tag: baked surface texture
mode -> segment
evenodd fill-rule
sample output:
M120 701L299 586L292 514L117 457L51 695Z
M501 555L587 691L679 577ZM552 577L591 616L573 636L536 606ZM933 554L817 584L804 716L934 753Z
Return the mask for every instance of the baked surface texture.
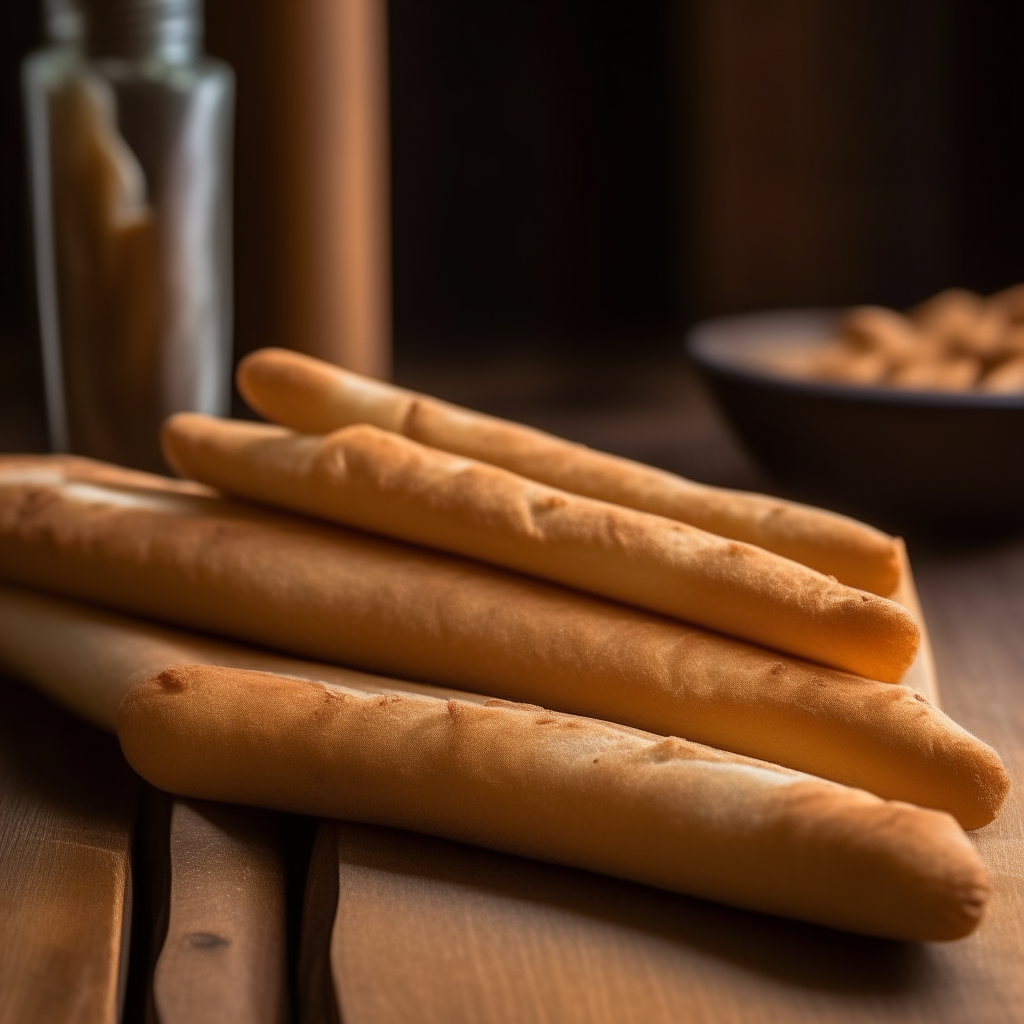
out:
M299 680L210 666L178 666L130 690L118 714L118 732L128 761L153 784L185 795L402 827L854 931L908 940L946 940L966 936L979 922L990 890L979 855L951 817L693 744L500 700L480 704L403 694L371 695Z
M344 370L330 364L282 349L265 349L250 354L239 365L236 382L249 406L270 420L304 433L321 434L357 423L367 423L442 450L496 465L553 487L685 522L721 536L751 543L832 575L845 584L886 597L899 583L899 556L893 538L853 519L770 496L707 486L630 460L597 451L518 424L471 411Z
M171 666L183 663L198 663L256 670L329 683L372 693L409 692L481 702L489 698L468 692L374 675L342 667L292 658L254 647L162 625L78 601L64 599L19 587L0 584L0 669L33 684L48 697L96 725L114 732L118 707L130 688Z
M0 578L311 659L538 704L689 739L799 769L880 795L950 811L965 828L992 821L1007 791L1007 776L997 754L909 688L848 675L670 620L476 563L219 499L200 488L66 457L15 457L0 459Z
M350 426L323 437L296 434L283 428L185 413L172 417L163 428L164 451L171 465L182 475L235 495L508 568L701 626L846 671L889 682L899 682L916 656L921 635L914 617L894 601L848 587L791 559L672 520L559 490L477 460L449 454L367 424Z

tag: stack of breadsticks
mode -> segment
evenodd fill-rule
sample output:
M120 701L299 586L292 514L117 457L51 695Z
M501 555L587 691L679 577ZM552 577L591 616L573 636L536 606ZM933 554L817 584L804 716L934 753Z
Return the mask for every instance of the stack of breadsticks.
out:
M180 415L164 427L165 456L188 484L70 457L10 457L0 460L0 578L13 585L0 589L0 661L88 717L117 731L129 761L151 782L179 794L401 826L855 931L918 940L957 938L976 927L988 896L986 872L963 831L994 820L1009 784L998 755L901 681L919 651L919 624L891 595L901 580L900 542L852 520L775 499L710 488L283 352L268 349L243 362L238 382L249 403L277 426ZM114 611L168 624L146 626Z
M971 390L994 394L1024 393L1024 283L985 298L966 289L952 288L936 294L906 314L882 307L864 306L850 309L840 321L839 339L811 355L803 370L809 375L830 381L918 390L958 391Z

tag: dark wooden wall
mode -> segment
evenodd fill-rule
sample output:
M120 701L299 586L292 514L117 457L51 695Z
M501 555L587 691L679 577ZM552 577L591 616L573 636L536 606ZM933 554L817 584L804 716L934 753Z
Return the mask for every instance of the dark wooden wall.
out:
M675 150L680 105L673 80L678 49L676 12L671 4L622 0L572 0L550 3L391 0L396 307L398 337L411 343L464 348L486 343L545 348L554 345L580 352L628 339L636 345L660 337L677 316L680 175Z
M953 283L990 291L1024 278L1024 135L1024 78L1019 72L1024 46L1024 5L1013 0L898 0L881 4L866 0L701 0L692 5L687 39L693 72L688 92L693 121L688 138L695 169L689 232L693 273L689 281L697 312L868 300L904 306Z
M0 340L32 331L32 284L29 269L29 223L26 192L26 163L20 87L20 62L25 53L37 45L40 35L40 18L36 0L8 0L0 5Z
M399 354L442 360L485 351L507 359L526 350L575 358L669 348L692 317L739 309L868 300L904 305L953 282L990 290L1024 277L1024 3L1014 0L740 0L390 0L396 348ZM274 39L260 29L260 8L279 0L208 0L211 50L234 57L239 73L238 292L240 348L273 340L273 282L261 258L259 217L266 206L259 134L261 111L276 101L272 84L261 72ZM17 63L38 38L39 0L6 0L0 7L0 331L6 343L34 344Z

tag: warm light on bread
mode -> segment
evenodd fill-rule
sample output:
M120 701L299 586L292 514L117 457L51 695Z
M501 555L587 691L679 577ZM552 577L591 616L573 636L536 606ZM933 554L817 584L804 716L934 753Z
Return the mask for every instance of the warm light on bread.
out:
M78 601L69 600L15 586L0 584L0 670L34 685L54 701L100 727L114 732L117 710L130 687L174 665L193 662L267 672L324 682L373 693L404 692L482 702L486 697L464 691L374 675L342 667L292 658L255 647L161 625Z
M316 660L539 704L678 736L782 764L894 798L947 810L968 828L992 821L1007 791L1007 777L998 755L909 688L853 676L520 575L344 529L217 499L201 487L68 457L0 457L0 578Z
M706 486L645 465L596 451L527 427L474 412L347 371L327 363L281 349L264 349L247 356L238 367L237 383L248 404L268 419L304 433L325 433L360 422L398 433L434 448L486 462L559 489L681 521L727 538L751 543L831 575L847 585L887 597L899 584L899 559L893 539L853 519L772 497Z
M499 700L484 705L400 694L370 695L304 681L207 666L179 666L130 690L118 714L118 733L128 761L152 784L179 794L407 828L531 857L579 867L740 906L873 935L920 941L958 939L975 929L990 892L981 860L953 818L689 743Z
M296 434L284 428L184 413L169 419L162 434L167 461L182 475L235 495L498 565L656 612L846 671L889 682L899 682L918 653L919 629L912 615L895 602L851 588L789 559L661 517L554 489L493 466L443 452L369 425L350 426L324 437Z

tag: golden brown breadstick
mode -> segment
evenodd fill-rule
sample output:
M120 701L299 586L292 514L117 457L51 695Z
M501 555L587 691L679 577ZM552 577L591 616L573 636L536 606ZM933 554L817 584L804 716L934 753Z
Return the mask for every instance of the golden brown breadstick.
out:
M69 457L0 457L0 578L306 657L548 706L694 740L789 766L893 798L951 811L966 828L992 821L1006 793L1007 776L997 754L907 687L865 680L626 607L477 563L210 497L203 488Z
M238 385L247 402L268 419L304 433L326 433L355 423L366 423L401 434L435 448L487 462L556 488L678 520L731 539L748 542L832 575L844 583L885 597L899 585L899 564L892 538L852 519L771 497L705 486L635 462L596 451L514 423L470 411L343 370L323 362L280 349L264 349L245 358L238 368Z
M127 759L152 784L184 795L401 827L599 872L724 902L864 933L910 940L949 940L967 935L980 920L990 890L981 860L952 818L753 761L740 761L685 741L610 728L608 724L496 700L485 705L398 694L375 696L250 672L184 665L167 671L130 691L118 715L118 732Z
M167 422L162 436L167 461L184 476L232 494L502 566L705 627L870 678L897 683L915 659L920 633L912 615L894 602L849 587L789 559L670 520L551 488L488 464L451 455L366 424L344 428L328 436L298 435L284 428L182 413Z
M147 673L163 671L182 658L212 657L222 664L246 664L345 685L347 693L427 692L446 698L435 702L443 710L442 723L452 727L446 699L458 697L462 710L467 699L483 704L486 699L289 659L156 626L75 603L9 587L0 587L0 664L35 683L50 694L107 727L114 728L114 710L126 692ZM562 724L555 742L560 745L568 732L570 741L583 740L576 757L587 757L596 743L627 752L636 747L644 765L643 750L654 750L660 758L694 757L722 768L727 765L760 767L789 781L796 773L680 741L663 741L624 727L556 716ZM267 686L272 699L281 685L295 685L265 672L244 674L242 684L252 689L243 697L243 713L263 722L274 713L263 692ZM355 756L364 760L373 756L374 734L353 737L358 747ZM224 781L216 767L209 767L212 787ZM750 772L738 772L737 785L743 787ZM520 708L514 708L510 724L519 725ZM294 751L297 759L307 755L309 744ZM550 757L535 764L539 771L552 762ZM423 753L402 743L402 750L415 755ZM167 747L148 752L166 758ZM336 777L332 780L342 791L345 779ZM770 798L777 787L769 784L764 791Z
M146 466L161 466L157 437L163 402L159 394L160 352L168 317L164 280L167 260L162 245L158 211L147 194L146 172L119 129L115 89L95 72L71 77L52 95L53 221L62 369L65 384L65 444L102 458L127 459Z
M100 727L114 731L118 707L130 687L176 664L199 663L249 669L313 680L372 693L407 692L482 702L489 698L472 693L369 674L327 664L294 659L252 647L159 625L94 606L0 583L0 669L32 684L58 703Z

